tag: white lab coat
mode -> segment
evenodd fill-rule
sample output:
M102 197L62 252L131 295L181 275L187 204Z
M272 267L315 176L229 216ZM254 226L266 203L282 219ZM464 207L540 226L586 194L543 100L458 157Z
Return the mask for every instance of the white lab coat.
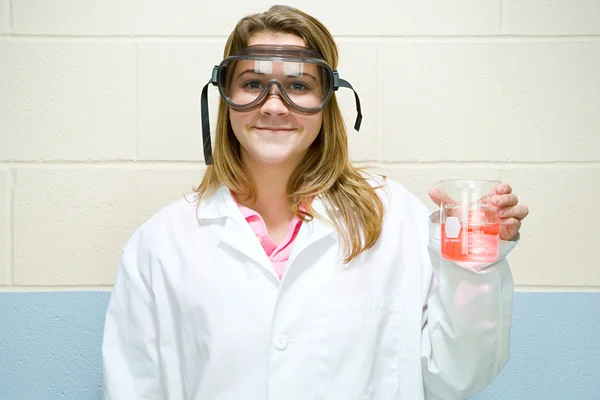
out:
M458 265L439 259L439 225L429 223L430 212L423 203L397 183L388 179L385 188L379 190L386 208L382 233L376 245L346 266L339 260L337 232L327 223L317 219L303 224L295 241L285 274L279 281L266 254L225 187L201 204L197 212L195 203L185 198L161 210L139 229L125 246L106 316L103 345L103 400L161 399L168 400L380 400L463 399L488 385L508 361L513 284L506 256L516 242L501 242L500 261L486 266ZM318 198L313 201L315 209L325 215L324 203Z

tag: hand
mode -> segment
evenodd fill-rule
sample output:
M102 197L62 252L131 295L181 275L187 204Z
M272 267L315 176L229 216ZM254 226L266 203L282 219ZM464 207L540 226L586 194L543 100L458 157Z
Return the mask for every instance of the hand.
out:
M522 221L529 214L529 210L527 206L518 204L518 197L512 193L512 189L510 185L505 183L501 183L495 187L496 195L492 197L491 201L494 206L498 208L498 214L500 225L500 238L503 240L515 240L518 236Z
M499 234L501 240L510 241L517 238L523 220L529 214L529 210L527 206L518 204L518 197L512 193L512 189L510 185L505 183L501 183L495 187L495 195L492 195L491 202L497 209L500 227ZM431 188L428 193L433 202L439 207L444 194L437 188Z

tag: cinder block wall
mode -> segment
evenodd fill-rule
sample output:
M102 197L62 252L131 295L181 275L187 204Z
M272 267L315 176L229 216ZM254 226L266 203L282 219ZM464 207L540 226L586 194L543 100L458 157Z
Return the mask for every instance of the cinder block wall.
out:
M518 291L600 291L600 248L598 244L600 179L600 1L579 0L479 0L443 1L376 0L367 3L306 0L287 2L321 19L338 40L341 58L339 73L355 86L362 100L364 120L360 133L351 130L355 115L352 91L341 90L338 95L348 123L352 158L362 165L370 165L407 186L431 206L426 190L439 179L451 177L495 178L508 182L531 211L523 227L522 242L510 257ZM198 94L221 57L225 39L237 21L248 13L263 11L273 3L262 1L127 0L112 2L85 0L0 0L0 291L36 293L43 291L110 291L122 246L136 228L157 210L187 193L200 182L203 170ZM216 114L217 91L210 90L213 125Z
M600 214L595 209L600 193L600 2L568 0L421 2L377 0L368 4L309 1L290 2L323 21L338 39L341 57L339 72L357 88L363 102L364 124L361 132L350 131L351 154L355 161L372 165L409 187L433 207L425 192L438 179L455 176L499 178L509 183L532 211L523 228L523 241L512 257L516 283L522 290L600 289L600 250L596 237ZM110 290L122 245L137 226L158 209L181 196L199 182L203 171L198 94L210 75L211 67L220 61L225 38L242 15L266 9L271 3L260 1L226 1L220 4L191 1L170 2L128 0L123 2L2 0L0 51L0 282L3 290L38 290L101 287ZM350 129L355 115L352 92L338 92ZM217 91L211 90L214 119Z

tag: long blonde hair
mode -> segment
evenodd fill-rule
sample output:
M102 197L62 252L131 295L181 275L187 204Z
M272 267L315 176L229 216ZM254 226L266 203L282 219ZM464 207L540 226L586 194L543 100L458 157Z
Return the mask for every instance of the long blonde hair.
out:
M323 122L320 132L291 176L287 185L287 197L294 214L306 221L319 216L312 207L310 199L317 195L323 199L329 219L339 234L344 252L344 262L349 262L374 245L381 233L384 208L381 200L358 168L354 167L349 160L347 133L342 115L334 95L323 110ZM292 34L302 38L309 49L317 52L335 71L338 63L338 50L332 35L317 19L297 9L286 6L273 6L266 12L248 16L239 21L226 42L224 58L247 46L251 37L256 33ZM208 166L201 183L195 190L199 199L210 197L223 184L237 196L254 200L256 196L256 188L243 166L240 155L240 144L233 132L229 118L229 108L221 99L219 106L212 165Z

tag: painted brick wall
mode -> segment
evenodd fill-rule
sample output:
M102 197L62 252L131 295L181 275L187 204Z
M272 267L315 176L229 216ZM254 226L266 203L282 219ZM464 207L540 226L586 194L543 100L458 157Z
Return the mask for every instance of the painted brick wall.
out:
M405 0L377 0L367 3L306 0L288 2L321 19L335 35L341 51L340 74L356 86L364 105L364 124L360 133L350 131L351 155L359 163L372 165L406 185L433 207L425 192L437 180L448 177L486 177L507 180L532 211L523 229L523 241L510 258L519 291L600 290L600 251L596 233L600 225L600 213L596 212L600 191L600 2L580 0L478 0L417 2ZM225 38L240 17L269 7L263 0L206 2L183 0L175 2L128 0L107 3L87 0L0 0L0 283L2 292L86 289L110 290L122 246L138 225L163 206L181 197L200 181L203 170L198 98L214 64L220 61ZM341 90L338 95L350 128L355 115L352 93ZM217 92L210 91L214 122Z

